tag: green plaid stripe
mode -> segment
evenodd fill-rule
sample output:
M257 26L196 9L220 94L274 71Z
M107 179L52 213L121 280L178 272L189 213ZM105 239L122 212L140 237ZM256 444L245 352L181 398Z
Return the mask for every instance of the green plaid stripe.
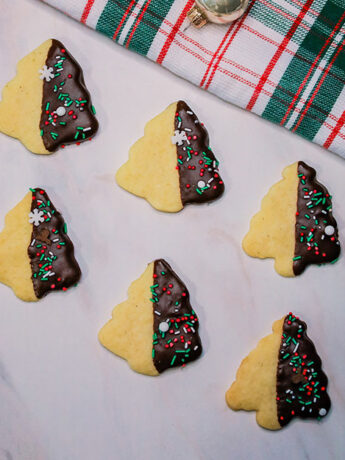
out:
M265 26L283 36L286 36L290 28L294 18L290 10L280 4L274 1L268 1L263 3L259 2L254 3L251 13L251 16ZM305 27L299 27L293 37L291 41L299 45L301 44L308 32L308 25L310 21L305 19L301 22L307 26ZM277 17L279 17L279 21L277 21Z
M322 67L326 68L335 51L330 45L338 32L334 36L326 48L321 52L327 39L333 31L332 25L336 25L344 12L344 8L341 8L329 1L320 12L309 32L305 37L282 77L274 93L262 115L266 119L277 123L281 123L287 111L303 81L307 77L311 65L319 55L321 57L305 82L303 90L294 104L295 108L304 90L311 81L322 60ZM333 65L331 70L313 101L308 113L308 117L305 117L297 129L300 134L312 140L327 117L344 86L342 81L337 78L344 79L344 53L340 53ZM293 112L292 110L284 124L287 123ZM337 31L344 25L344 21L342 21ZM294 124L298 123L298 117Z
M174 1L175 0L163 0L165 2L153 0L144 1L141 9L136 11L135 18L126 36L124 44L130 48L143 55L147 54L154 38L162 23L164 17L165 17ZM109 0L108 1L97 23L96 30L112 38L119 27L115 40L118 41L125 26L133 14L135 3L128 11L131 1ZM127 15L124 21L124 16L127 11Z

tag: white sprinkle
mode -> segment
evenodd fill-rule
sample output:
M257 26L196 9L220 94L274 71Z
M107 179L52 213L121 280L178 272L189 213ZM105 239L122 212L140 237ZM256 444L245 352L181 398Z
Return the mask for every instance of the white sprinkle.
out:
M31 243L31 247L32 246L34 245L36 240L34 238Z
M294 354L297 350L299 346L299 343L297 343L293 351Z
M186 111L187 114L192 115L193 115L193 112L191 111Z
M192 326L191 329L194 334L195 332L195 330Z
M178 335L180 334L180 331L177 331L173 334Z
M212 178L208 180L208 183L210 183L214 180L213 176Z
M59 241L59 238L57 238L51 241L54 242L54 243Z
M189 132L193 131L189 128L185 128L184 130L188 132Z
M198 122L200 121L196 119L194 122L196 124L200 123Z
M306 203L307 206L313 203L311 202L313 201L308 201L310 202Z
M91 127L87 127L89 128L84 128L83 130L84 132L92 130L91 129Z
M59 116L63 116L64 114L65 116L66 110L63 106L59 106L56 110L55 113Z
M178 126L178 128L180 128L182 123L180 122L182 121L179 121Z
M159 316L161 316L161 313L158 311L154 311L155 314Z
M189 348L188 347L187 341L184 346L185 349Z
M301 410L304 411L305 410L305 406L302 406Z
M328 225L326 226L324 231L326 235L331 236L335 233L335 229L334 226L330 225Z
M161 332L167 332L169 329L169 324L166 322L164 321L160 323L158 327Z
M187 329L184 327L183 329L186 334L187 334Z
M327 211L324 210L320 211L324 214L327 214Z
M194 351L198 349L199 347L200 346L195 346L194 349Z

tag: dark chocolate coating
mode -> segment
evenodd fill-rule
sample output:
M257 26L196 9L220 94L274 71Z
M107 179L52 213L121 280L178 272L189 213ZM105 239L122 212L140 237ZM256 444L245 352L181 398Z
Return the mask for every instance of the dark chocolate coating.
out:
M41 298L49 292L53 290L65 290L78 282L81 276L81 272L78 264L74 256L74 246L67 234L67 228L64 220L62 216L53 205L45 191L40 188L32 189L32 201L31 210L37 217L37 212L41 212L41 219L45 220L41 222L36 221L39 225L32 224L32 236L30 245L28 248L28 253L31 265L34 291L37 298Z
M85 141L93 136L98 131L98 123L95 117L90 95L85 85L82 69L77 62L69 53L62 43L54 39L53 40L46 59L46 67L51 69L54 75L50 82L43 78L43 88L42 111L40 123L41 134L45 148L52 152L58 149L59 146L74 143L79 143ZM62 116L59 114L65 112Z
M183 206L188 203L200 203L214 200L222 195L224 191L224 185L218 170L218 162L209 146L209 139L207 131L187 104L183 101L177 102L177 111L175 117L175 137L181 137L180 142L176 142L180 185L180 193Z
M281 426L288 424L293 417L298 416L304 418L320 418L325 416L329 411L331 404L329 397L326 390L328 381L327 377L322 370L322 362L316 351L314 344L306 334L307 327L305 323L291 313L285 317L282 334L283 333L278 357L277 378L277 402L278 420Z
M154 261L153 285L151 287L154 317L153 332L153 359L154 365L159 373L169 368L184 365L198 358L202 352L202 347L198 332L198 319L190 304L189 297L189 293L185 285L172 269L168 263L162 259Z
M295 256L293 260L293 271L295 275L301 274L309 264L320 264L334 261L339 257L340 251L340 244L338 238L338 234L337 223L332 214L332 206L331 197L326 188L315 179L316 171L300 160L298 163L298 175L299 179L297 199L297 207L295 233ZM333 227L335 232L331 235L327 235L325 232L326 227L330 228Z

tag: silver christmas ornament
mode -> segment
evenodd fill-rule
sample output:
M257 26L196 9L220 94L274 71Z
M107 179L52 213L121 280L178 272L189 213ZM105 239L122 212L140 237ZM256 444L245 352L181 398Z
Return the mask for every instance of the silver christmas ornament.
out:
M229 23L239 18L245 11L248 5L249 0L195 0L195 4L188 13L188 18L195 27L199 28L204 26L208 22L223 24Z

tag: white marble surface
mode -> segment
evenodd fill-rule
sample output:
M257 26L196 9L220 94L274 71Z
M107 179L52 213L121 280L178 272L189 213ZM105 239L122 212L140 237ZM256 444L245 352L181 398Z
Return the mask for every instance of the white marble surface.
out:
M272 261L250 260L239 246L251 215L258 210L260 199L288 163L303 159L318 168L320 180L328 185L334 196L334 212L345 245L345 161L280 128L233 107L204 92L35 0L0 0L0 55L1 59L0 88L14 76L16 61L49 37L55 37L63 41L82 64L102 128L94 141L79 147L71 147L48 157L35 156L13 139L0 134L0 220L25 194L29 186L43 186L48 190L58 208L63 209L84 275L79 287L64 294L53 294L38 303L27 304L17 299L9 288L0 285L0 460L42 460L204 459L344 459L345 372L344 361L345 290L344 277L345 258L335 265L322 268L311 267L299 279L285 279L274 273ZM332 413L321 423L296 421L283 431L272 433L257 427L253 413L235 413L227 408L223 397L241 360L271 328L271 323L291 310L308 321L310 335L316 343L330 381L329 390L333 405ZM222 199L209 206L188 207L176 216L156 212L146 202L128 194L116 186L113 177L116 170L126 160L128 148L143 132L144 123L171 102L180 98L187 100L208 126L212 145L221 162L221 169L227 188ZM97 341L97 331L108 318L114 305L125 299L128 284L142 273L147 262L159 257L166 257L186 281L190 289L192 302L199 315L205 352L202 359L183 370L169 371L156 379L132 373L125 362L103 349Z

